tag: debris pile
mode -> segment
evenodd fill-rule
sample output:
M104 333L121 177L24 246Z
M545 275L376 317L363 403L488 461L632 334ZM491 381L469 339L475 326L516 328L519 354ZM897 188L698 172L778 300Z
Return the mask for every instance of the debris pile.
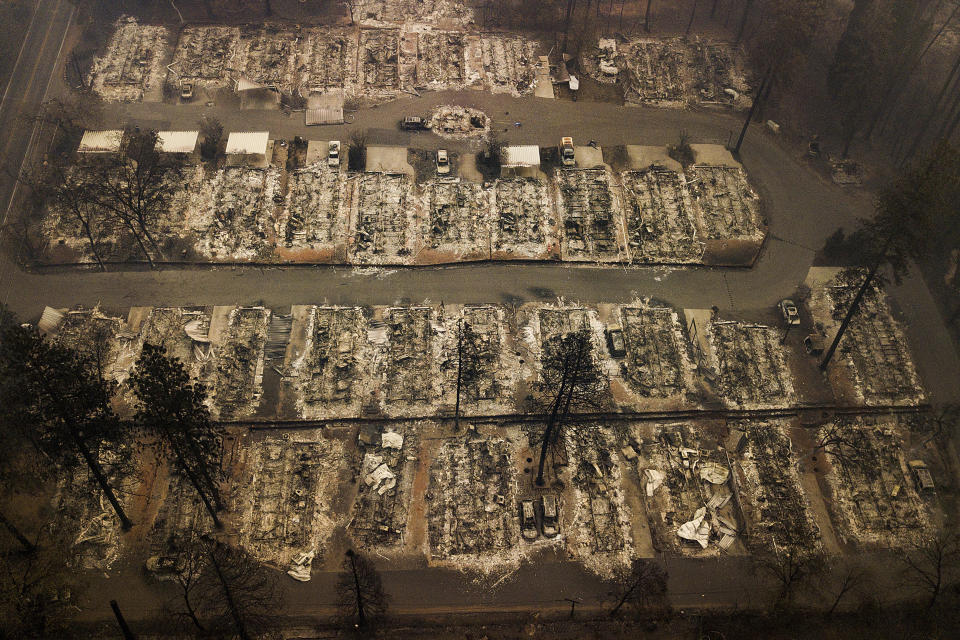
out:
M230 73L241 67L242 61L235 60L234 47L240 36L240 29L236 27L220 26L187 26L181 32L170 67L171 73L168 77L168 83L175 84L180 80L201 84L210 88L225 88L231 85Z
M517 512L517 483L515 477L515 446L502 439L469 436L464 439L448 441L439 448L430 471L430 482L427 494L430 556L432 560L449 560L456 568L488 571L495 569L497 564L507 562L511 549L519 543L519 524Z
M410 177L401 174L365 173L356 180L357 185L354 199L356 214L351 214L351 219L356 221L352 256L355 263L389 262L411 254L411 235L412 224L409 218L408 203L411 191Z
M746 82L742 62L728 43L702 42L699 38L690 43L693 59L693 89L696 99L702 102L727 102L736 101L736 96L747 92L749 88Z
M309 560L303 559L297 566L305 566L307 572L297 579L309 579L309 561L316 558L322 561L327 543L335 524L331 517L331 503L338 488L338 472L344 449L342 441L325 438L316 430L271 435L250 445L245 476L237 486L241 492L236 501L240 514L239 543L259 558L286 570L299 554L309 555Z
M691 201L686 179L682 174L656 167L643 171L630 171L622 173L622 179L626 201L625 211L629 251L634 262L679 263L696 263L702 260L703 246L697 239L697 233L694 222L694 207Z
M718 384L720 393L735 405L746 408L782 406L796 399L795 393L784 350L781 344L781 331L768 326L715 319L709 324L707 329L713 357L715 361L714 369L719 372Z
M215 348L215 369L211 372L212 380L209 386L211 392L210 403L212 412L221 419L234 419L250 415L255 412L261 398L264 363L264 355L270 311L262 307L237 307L230 311L227 325L222 338Z
M695 165L688 171L687 186L694 201L699 227L705 239L718 239L735 238L762 241L764 233L759 208L759 198L748 183L745 172L737 167Z
M185 542L185 536L205 535L214 531L214 524L210 516L196 490L185 475L172 470L168 475L160 507L149 534L151 556L174 557Z
M621 307L623 334L626 350L626 379L634 391L645 397L669 397L684 393L688 387L687 378L690 366L687 344L677 314L672 309L642 306Z
M568 427L567 446L574 454L571 459L575 466L571 471L574 501L573 508L573 530L569 537L571 550L587 568L602 576L612 577L618 569L628 566L634 554L630 523L631 513L625 502L621 485L622 475L620 467L610 453L616 450L613 434L607 429L597 426L572 426Z
M618 241L618 227L620 216L619 205L612 191L608 172L603 169L568 169L557 172L557 181L563 230L564 248L564 259L576 260L617 261L621 253Z
M354 503L352 516L346 530L353 540L362 549L393 547L402 544L408 521L408 512L419 447L419 438L414 430L368 429L361 427L358 451L361 460L359 472L358 492Z
M328 417L332 414L345 416L356 415L364 398L361 386L364 375L363 362L368 359L365 331L366 321L360 309L355 307L317 307L312 310L308 326L304 354L295 365L295 371L300 415L306 419Z
M298 84L295 73L297 34L273 24L246 25L240 28L239 39L235 42L234 59L238 62L243 61L236 66L240 74L249 80L270 87L274 87L283 93L291 94Z
M831 366L832 371L842 368L847 376L855 398L867 404L916 404L922 402L925 395L910 355L905 335L891 313L884 294L875 286L863 296L858 310L847 328ZM815 319L823 324L825 335L832 339L851 303L865 275L859 272L846 276L842 274L826 287L814 289L811 293L811 304Z
M489 405L500 400L507 382L506 377L511 375L501 369L504 322L501 309L493 306L467 306L462 309L462 313L446 318L439 367L443 373L441 394L445 398L455 397L456 391L458 368L463 366L464 358L468 363L467 367L474 373L473 380L461 381L461 407L477 404Z
M292 248L307 248L315 250L332 252L335 245L344 242L347 230L347 218L340 209L345 197L346 179L344 173L323 163L317 163L289 174L288 190L278 227L285 246Z
M500 179L495 185L494 222L491 226L491 245L495 254L535 258L544 257L548 250L548 237L552 236L550 225L552 206L546 182L533 178Z
M298 71L302 72L301 83L308 91L317 91L332 88L344 88L353 83L356 76L355 64L357 59L357 37L352 31L333 27L313 27L306 30L306 34L301 44Z
M209 362L210 348L209 331L211 316L207 311L200 309L178 308L153 308L145 320L140 332L140 346L136 350L138 354L144 343L163 347L167 356L178 359L193 379L204 377L202 371L205 363Z
M536 74L537 53L537 44L533 41L520 37L483 35L477 44L478 48L473 55L468 55L468 69L472 60L480 59L481 68L475 71L483 79L486 86L495 93L508 93L519 95L532 90ZM473 77L470 72L467 77Z
M714 555L721 551L728 551L735 542L740 529L730 470L725 452L721 447L705 447L698 432L690 423L660 425L647 439L640 435L640 426L636 424L623 451L626 458L634 463L644 491L654 548L660 551L678 551L687 555Z
M801 486L790 439L785 434L783 422L744 422L730 426L745 432L746 447L739 461L745 481L741 484L739 496L745 517L750 524L749 539L752 548L781 549L812 551L820 548L820 534Z
M624 54L626 67L629 75L629 82L626 93L626 100L658 106L683 106L685 78L690 62L689 52L680 39L675 40L641 40L628 45Z
M428 246L436 251L455 255L461 258L465 256L485 257L489 256L489 226L488 222L489 202L489 192L478 183L443 180L434 180L426 186L428 213L426 236Z
M141 25L133 17L121 17L115 24L113 33L103 53L94 59L88 78L89 85L95 93L106 101L137 102L143 100L146 92L153 92L155 99L159 100L164 73L163 63L168 43L169 32L165 27Z
M217 171L213 178L192 194L192 207L187 211L189 227L196 232L197 240L196 245L199 252L211 258L243 260L254 259L270 252L267 233L273 231L273 223L269 212L274 205L273 196L280 193L280 172L275 168L261 169L246 167L228 167Z
M120 318L105 315L98 307L91 310L73 310L66 312L57 328L58 333L54 339L57 343L75 350L90 360L105 379L121 382L125 379L139 352L133 342L134 334L126 330L124 321Z
M362 88L379 92L399 89L398 53L399 49L399 32L395 30L372 30L364 29L360 31L359 48L359 83Z
M484 137L489 133L490 120L486 114L476 109L452 105L438 106L431 117L429 123L432 131L441 137L458 138Z
M436 398L433 387L434 379L431 375L435 361L433 349L434 326L433 321L433 310L429 307L394 307L387 310L384 318L388 341L387 350L385 402L389 404L422 404L430 402ZM376 325L371 321L371 329L377 329Z
M619 80L620 66L616 40L611 38L600 38L597 46L581 56L581 64L586 74L604 84L614 84Z
M450 88L462 86L466 81L465 66L465 37L463 33L451 32L425 31L417 34L418 44L414 83L417 88Z
M473 23L473 10L460 0L360 0L354 4L354 19L366 23L392 22L401 23L410 21L418 23L435 24L442 21L465 25Z

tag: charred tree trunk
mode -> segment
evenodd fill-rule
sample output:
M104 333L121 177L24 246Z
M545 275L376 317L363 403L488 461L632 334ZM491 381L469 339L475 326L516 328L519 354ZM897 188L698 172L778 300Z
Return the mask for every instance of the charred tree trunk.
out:
M735 40L735 44L739 44L743 36L754 0L747 0L742 13Z
M645 8L644 27L645 31L649 33L650 29L649 23L650 19L651 6L652 0L647 0L646 9Z
M5 515L1 510L0 512L0 522L17 541L23 547L26 552L31 553L36 550L36 546L27 539L23 534Z
M352 549L346 551L351 563L351 569L354 581L354 586L356 601L358 624L360 627L364 627L366 623L363 595L358 574L356 567L356 556Z
M561 51L562 53L566 53L567 49L571 19L575 8L576 0L568 0L565 20L564 35Z
M819 366L820 371L826 370L842 338L859 306L859 305L870 286L883 261L881 257L876 262L868 274L857 293L848 310L829 348Z
M126 515L106 477L99 463L94 457L73 427L67 426L70 430L70 434L78 450L93 474L96 481L108 499L116 514L121 521L123 530L128 530L132 527L132 523Z
M243 640L252 640L252 638L248 633L245 625L229 585L217 560L213 548L208 555L211 565L214 569L223 591L224 597L236 627L237 635Z

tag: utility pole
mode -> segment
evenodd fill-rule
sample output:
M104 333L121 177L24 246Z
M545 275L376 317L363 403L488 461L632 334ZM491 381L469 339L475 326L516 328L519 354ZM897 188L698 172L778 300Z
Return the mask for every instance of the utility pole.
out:
M356 554L352 549L347 549L346 554L350 560L352 573L354 580L358 621L356 626L365 627L365 617L363 599L359 578L356 567L355 560Z
M758 89L745 121L737 143L734 149L734 154L739 154L740 150L748 128L757 108L761 101L762 96L772 74L772 69L768 69Z
M576 604L580 602L578 599L566 598L563 599L571 603L569 618L572 620L574 619L575 608Z
M698 0L693 0L691 13L690 18L688 24L686 28L685 37L688 37L694 21L698 2Z
M120 610L116 600L111 600L110 605L123 635L124 640L136 640L136 636L132 632L126 622Z
M651 8L651 4L652 0L647 0L646 11L645 9L644 27L645 31L649 33L650 30L649 25L650 12Z

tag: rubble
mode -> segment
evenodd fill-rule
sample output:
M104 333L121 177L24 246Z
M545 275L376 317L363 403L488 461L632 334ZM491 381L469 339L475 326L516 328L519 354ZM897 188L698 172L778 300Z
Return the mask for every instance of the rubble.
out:
M434 251L452 257L444 258L443 262L473 258L485 258L489 256L490 247L489 224L489 192L476 183L453 180L434 180L426 185L427 217L423 234L429 247Z
M466 383L461 380L461 414L467 413L467 408L474 407L479 415L489 411L505 412L514 409L509 402L510 389L517 373L516 368L506 363L506 322L502 308L490 305L470 305L462 308L459 313L445 314L441 338L442 344L439 357L439 368L442 375L440 382L440 397L447 400L455 398L458 372L458 359L465 353L475 368L475 379ZM461 332L465 337L463 345L459 344Z
M146 94L159 101L164 75L164 63L168 45L169 33L165 27L141 25L133 17L120 17L114 25L114 31L103 52L95 58L88 75L89 87L99 96L106 101L135 102L143 100Z
M191 194L191 207L187 211L187 226L196 233L196 249L207 257L223 260L250 260L269 255L274 227L271 212L275 204L273 200L274 194L280 194L280 171L274 167L260 169L240 166L217 170L214 177Z
M743 60L729 44L703 41L697 38L690 42L693 59L693 84L692 89L697 100L704 103L729 102L736 100L736 95L749 92Z
M694 221L695 209L689 192L685 175L656 166L644 171L629 171L621 174L625 197L625 210L628 244L633 262L673 263L686 264L702 262L703 246L699 240Z
M492 256L539 258L545 257L550 250L552 206L545 181L533 178L500 179L496 182L491 230Z
M358 415L368 392L364 387L366 376L364 363L370 361L369 344L366 339L366 321L360 309L355 307L313 307L310 312L304 353L294 364L291 374L295 381L299 416L308 419L336 416Z
M105 315L98 307L91 310L72 310L65 313L58 327L58 336L54 339L56 343L75 350L90 360L104 379L116 382L123 382L139 353L133 341L134 335L126 330L124 321L120 318Z
M620 311L626 349L626 371L624 377L635 392L646 397L670 397L684 394L691 385L691 365L688 345L677 315L672 309L643 306L623 306Z
M409 203L412 189L409 176L401 174L364 173L355 180L355 191L352 199L353 205L350 217L355 223L351 256L355 264L381 263L407 259L412 253L414 239L410 231L414 228Z
M749 525L749 541L751 549L792 549L802 551L815 551L821 548L820 533L802 489L791 442L785 433L785 424L781 421L730 423L731 430L737 429L744 432L747 443L739 462L743 481L738 483L741 506Z
M719 320L715 319L706 327L711 348L710 355L714 369L720 374L717 384L720 393L730 404L745 408L775 407L783 406L795 401L796 397L784 349L781 343L781 331L764 325Z
M436 395L433 388L435 379L431 374L435 365L433 337L434 333L434 315L431 307L394 307L386 310L383 320L387 335L384 402L393 405L425 404L434 401ZM370 321L371 331L378 328L378 321Z
M346 173L330 167L323 161L293 172L288 177L288 192L283 205L283 210L277 224L279 238L287 248L312 250L319 259L332 256L336 246L345 242L348 223L347 217L342 210L346 192Z
M231 73L243 67L243 61L235 58L234 46L240 37L240 29L237 27L219 26L185 26L181 32L174 53L167 82L176 86L179 80L187 81L214 89L231 87L232 82Z
M599 82L606 84L614 84L618 81L621 69L616 40L612 38L600 38L596 48L591 48L581 56L580 63L585 73Z
M284 569L290 566L291 576L301 581L309 580L311 561L323 562L327 544L335 526L331 505L338 490L340 464L344 455L343 441L324 437L319 429L271 433L249 445L244 475L239 485L235 508L238 512L238 530L239 544L262 560Z
M430 470L430 480L427 497L428 509L429 550L431 562L486 573L509 566L518 560L520 539L517 482L515 476L517 451L514 443L498 438L471 435L445 442L437 452Z
M447 22L465 26L474 22L473 10L460 0L360 0L355 10L354 19L364 24L379 24L383 22L401 23L410 22L433 24Z
M495 93L509 93L513 95L521 95L532 91L536 74L537 52L538 47L536 42L520 37L485 34L477 38L472 39L467 48L466 59L467 79L480 78L483 85Z
M558 199L563 231L563 258L569 260L619 261L624 257L618 238L620 234L618 227L622 224L622 212L614 192L611 187L609 173L603 169L565 169L557 172Z
M869 405L884 404L918 404L924 401L925 394L911 357L904 332L892 315L884 293L878 287L873 287L862 298L859 308L850 323L829 368L832 381L841 395ZM815 320L823 327L823 334L832 340L860 285L865 274L858 272L852 277L841 274L825 287L816 287L811 292L810 306Z
M230 310L223 333L214 346L213 355L214 366L209 384L210 396L208 403L214 416L222 420L234 419L250 415L255 412L261 398L265 348L270 311L261 307L237 307Z
M626 93L627 100L657 106L683 106L685 96L684 85L685 80L684 76L690 64L690 53L681 40L640 40L627 45L624 55L625 66L628 73L629 82Z
M377 30L361 29L359 43L359 66L358 71L360 88L380 92L395 90L399 90L399 70L398 66L399 44L399 32L395 30Z
M388 550L402 545L408 521L408 512L416 466L416 454L419 449L419 437L416 431L393 427L381 430L381 440L370 446L360 441L358 448L360 459L358 490L347 530L357 548L364 549ZM400 449L382 445L382 435L392 431L402 434L403 444Z
M204 369L209 361L210 351L209 337L204 341L198 341L188 335L186 328L190 326L195 335L208 335L212 315L203 309L179 308L153 308L143 323L139 335L139 344L135 351L139 353L145 343L164 347L167 356L179 360L193 379L199 379L205 376Z
M407 37L416 36L418 45L415 69L415 77L409 80L419 89L445 89L462 87L466 84L465 47L466 36L462 33L454 32L424 31L419 33L406 33Z
M617 571L629 566L634 554L630 520L631 512L625 501L621 485L622 475L620 466L610 453L616 449L612 432L606 427L569 425L567 429L566 447L573 452L570 471L573 501L573 517L568 538L569 549L587 568L603 577L613 578Z
M234 44L234 56L237 72L244 78L267 87L274 87L282 93L291 94L298 84L294 71L296 60L296 46L300 36L296 33L275 24L244 25L240 28L239 37Z
M735 238L762 242L764 234L763 223L759 209L759 198L748 183L745 172L737 167L695 165L688 170L687 185L690 194L695 204L695 217L703 238L708 240Z
M159 508L150 528L148 536L151 556L175 556L180 548L193 537L213 533L214 523L197 492L188 479L182 474L170 469L164 479Z
M309 91L318 91L334 88L346 89L355 82L358 44L356 32L350 30L333 27L312 27L305 30L298 59L298 69L302 86Z
M490 127L490 118L481 111L471 108L452 105L441 105L436 108L429 121L431 130L439 136L457 139L470 138L483 138L488 135Z

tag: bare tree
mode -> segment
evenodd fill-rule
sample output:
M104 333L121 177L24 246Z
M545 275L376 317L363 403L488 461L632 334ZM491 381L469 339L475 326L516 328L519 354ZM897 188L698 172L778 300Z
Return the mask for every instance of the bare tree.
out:
M366 166L368 135L366 129L355 129L350 131L349 136L348 163L348 168L353 171L364 171Z
M219 152L224 131L221 122L215 118L208 116L204 116L199 122L199 127L202 137L202 141L200 147L201 156L207 160L212 160L216 158Z
M182 606L181 615L191 621L198 631L205 632L228 633L243 640L250 640L274 629L283 610L283 601L277 572L270 570L247 552L192 532L191 537L183 539L179 549L175 580L179 588L176 608Z
M343 560L341 572L338 576L336 587L338 610L346 623L357 629L365 629L382 617L387 611L389 599L383 588L380 576L373 564L368 558L348 549Z
M782 548L777 550L767 550L753 555L752 559L754 571L775 580L778 586L778 591L773 608L789 607L792 603L798 589L803 586L814 576L821 575L825 567L823 556L799 549Z
M821 583L822 594L829 599L830 605L826 613L826 617L830 618L846 597L863 589L871 583L871 577L868 571L860 564L856 560L847 558L828 572L824 572L824 579Z
M541 378L538 384L541 401L547 411L547 418L540 442L540 452L536 484L541 487L544 483L544 469L548 450L558 442L572 410L585 408L598 409L605 404L608 388L607 380L596 360L591 331L585 326L580 330L553 338L544 345L541 367Z
M661 566L648 559L637 558L632 560L630 567L618 577L618 581L620 594L616 604L610 612L610 616L615 616L624 605L628 604L640 609L662 609L669 606L666 595L668 574Z
M455 430L459 432L461 397L463 389L473 389L484 372L483 360L478 341L478 336L467 321L460 319L458 323L456 362L457 370L455 412Z
M942 530L909 545L905 552L895 555L901 566L905 582L919 590L927 593L929 597L927 608L932 608L943 593L944 589L957 576L960 557L960 537L954 531Z
M850 420L841 417L837 417L820 429L817 436L812 454L822 451L845 464L853 464L857 462L852 454L861 444L860 435Z

